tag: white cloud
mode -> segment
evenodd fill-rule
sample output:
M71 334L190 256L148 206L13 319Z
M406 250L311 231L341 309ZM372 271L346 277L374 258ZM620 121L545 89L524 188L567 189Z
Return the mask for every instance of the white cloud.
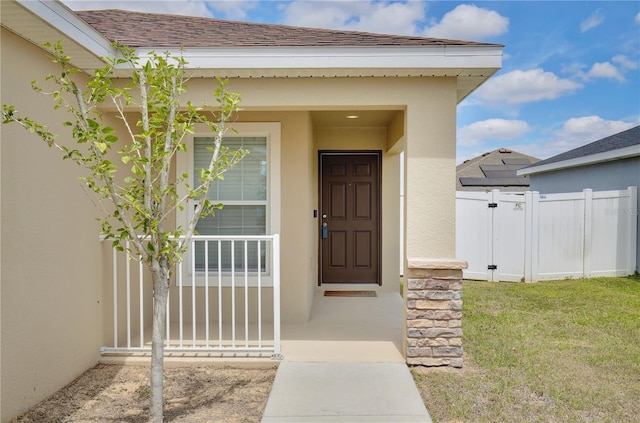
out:
M247 16L247 12L257 7L259 2L257 1L235 0L227 0L223 1L209 1L205 2L209 8L217 12L221 12L223 17L226 19L239 20L244 20Z
M458 39L473 40L480 40L503 34L508 31L509 19L492 10L480 8L474 5L462 4L457 7L443 16L442 20L424 31L424 35L430 37Z
M563 70L570 73L586 81L596 78L614 79L620 82L624 82L625 80L624 73L630 70L638 68L638 63L623 55L617 55L612 58L611 61L594 63L587 72L582 71L586 66L579 64L575 64L571 67L565 67Z
M478 121L463 127L458 130L457 135L458 145L467 147L481 145L485 140L496 141L506 141L516 139L528 133L531 129L526 121L517 120L495 119L489 119L482 121Z
M324 28L343 29L347 22L359 13L360 7L363 4L359 2L352 3L340 2L292 2L283 7L283 23L290 25L319 28Z
M637 125L637 123L628 122L616 120L606 120L596 115L572 118L568 119L559 130L555 131L549 139L536 143L514 146L513 148L530 155L544 159L579 147L631 128Z
M635 20L635 22L638 23L640 23L640 12L636 15Z
M570 119L565 122L562 128L556 132L557 136L565 141L583 145L588 143L628 129L635 125L628 122L613 120L606 120L598 116L585 116Z
M584 78L585 72L584 74L584 69L588 67L586 64L579 62L572 62L574 63L561 64L561 72L565 74L572 75L577 77Z
M622 69L626 70L633 69L637 69L638 67L638 62L636 62L623 55L618 55L614 57L613 56L612 61L615 63L619 65Z
M615 79L621 82L625 80L623 76L618 69L609 62L604 62L600 63L594 63L586 75L587 79L592 78L600 78Z
M65 5L73 10L119 9L146 12L183 15L206 17L212 17L212 13L207 7L205 2L196 0L177 0L167 1L145 0L135 0L131 1L121 0L61 0Z
M533 69L527 71L517 70L493 77L477 90L476 94L480 100L491 103L519 104L544 100L552 100L562 95L570 93L582 87L582 85L567 79L563 79L551 72L546 72L541 69Z
M424 3L418 2L410 2L408 3L375 3L375 6L366 14L360 17L359 21L349 26L348 29L397 34L414 35L417 31L417 27L416 23L424 18L425 10Z
M600 8L591 14L588 18L581 23L580 28L581 32L585 32L598 26L604 21L604 17L602 14Z
M368 0L366 1L295 1L282 6L284 17L283 23L297 26L335 29L406 35L413 35L417 33L417 23L425 17L425 3L412 1L406 2L376 2Z

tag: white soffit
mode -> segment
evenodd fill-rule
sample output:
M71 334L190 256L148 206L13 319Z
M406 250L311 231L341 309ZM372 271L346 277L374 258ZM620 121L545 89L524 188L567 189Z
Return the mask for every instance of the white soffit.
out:
M521 176L535 174L575 167L583 166L598 163L640 156L640 145L633 145L628 147L571 159L535 166L529 169L525 168L517 171L517 175Z
M188 63L188 68L197 69L198 76L207 77L242 78L293 78L316 77L321 78L346 77L456 77L458 81L458 102L463 99L502 67L502 46L434 46L412 47L397 46L399 47L352 47L238 48L187 48L183 50L156 48L155 52L168 52L176 56L181 55ZM140 48L136 53L143 59L149 57L152 48ZM119 72L122 77L126 76L128 71L127 67L122 67Z
M65 53L71 57L74 65L84 70L97 68L104 65L103 57L113 56L115 52L110 41L81 19L63 4L57 1L29 0L1 0L1 18L2 26L40 47L46 42L52 43L62 40Z

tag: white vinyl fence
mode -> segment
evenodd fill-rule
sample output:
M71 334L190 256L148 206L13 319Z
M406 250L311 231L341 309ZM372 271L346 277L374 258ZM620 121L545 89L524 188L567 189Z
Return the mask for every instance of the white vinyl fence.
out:
M602 276L623 276L633 274L636 268L637 228L637 186L623 190L594 192L589 189L577 193L545 194L527 192L522 194L504 193L495 190L491 192L457 192L456 205L456 257L468 261L468 268L463 272L466 279L528 282L542 280Z

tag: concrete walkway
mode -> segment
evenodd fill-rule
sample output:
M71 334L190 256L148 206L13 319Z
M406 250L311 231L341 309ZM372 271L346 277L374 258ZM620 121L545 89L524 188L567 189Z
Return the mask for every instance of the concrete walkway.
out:
M262 423L315 422L390 422L394 423L411 422L432 422L401 353L402 317L402 298L396 293L379 292L376 298L324 298L321 291L315 294L309 323L301 325L283 325L282 351L285 360L280 364L263 417Z
M283 362L278 369L269 399L262 419L262 423L313 422L432 422L406 365L401 363L327 363Z

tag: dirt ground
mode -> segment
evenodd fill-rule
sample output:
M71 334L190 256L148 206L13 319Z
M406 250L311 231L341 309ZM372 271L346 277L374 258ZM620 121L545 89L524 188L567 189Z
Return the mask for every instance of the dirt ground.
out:
M219 365L211 366L165 367L164 412L165 422L179 423L244 422L259 422L263 414L278 365L267 365L258 367L226 367ZM149 366L100 364L86 372L70 384L13 421L23 423L75 423L84 422L140 423L148 421L149 393Z

